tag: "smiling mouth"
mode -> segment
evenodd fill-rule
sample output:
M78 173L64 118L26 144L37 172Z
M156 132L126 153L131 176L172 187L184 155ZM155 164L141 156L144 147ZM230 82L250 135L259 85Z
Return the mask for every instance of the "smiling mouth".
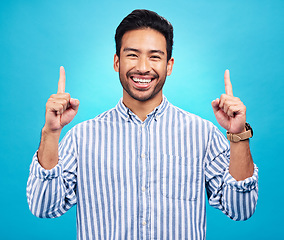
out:
M143 78L131 77L132 80L137 83L142 84L148 84L155 78Z

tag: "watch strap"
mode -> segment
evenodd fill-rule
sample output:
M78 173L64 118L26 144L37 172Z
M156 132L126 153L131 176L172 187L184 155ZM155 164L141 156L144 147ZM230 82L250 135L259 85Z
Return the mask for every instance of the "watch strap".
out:
M242 132L244 133L234 134L227 132L227 139L232 142L237 142L241 141L246 140L252 137L252 133L251 130L247 130L249 131Z

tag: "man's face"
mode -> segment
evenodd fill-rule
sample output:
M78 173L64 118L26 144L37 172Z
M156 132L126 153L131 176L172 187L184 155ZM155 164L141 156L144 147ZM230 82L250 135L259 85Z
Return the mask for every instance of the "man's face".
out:
M116 54L114 57L114 68L119 74L120 80L124 90L124 96L130 97L133 99L140 101L146 101L158 97L162 98L162 88L165 82L166 76L171 74L174 60L172 58L167 62L166 39L160 32L149 28L146 29L141 29L129 31L123 34L120 52L120 59Z

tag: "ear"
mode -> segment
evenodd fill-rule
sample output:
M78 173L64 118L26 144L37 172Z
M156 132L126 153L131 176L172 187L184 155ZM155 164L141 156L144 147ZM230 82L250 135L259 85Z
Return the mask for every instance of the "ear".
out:
M119 72L119 58L116 53L115 55L114 53L114 70L117 72Z
M173 57L168 61L167 66L167 76L170 76L172 72L174 62L174 58Z

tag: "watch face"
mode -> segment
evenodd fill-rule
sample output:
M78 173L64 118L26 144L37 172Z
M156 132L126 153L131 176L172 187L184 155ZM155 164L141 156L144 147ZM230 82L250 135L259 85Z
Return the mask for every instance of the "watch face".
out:
M249 123L245 123L245 126L247 131L250 130L253 137L253 131Z

